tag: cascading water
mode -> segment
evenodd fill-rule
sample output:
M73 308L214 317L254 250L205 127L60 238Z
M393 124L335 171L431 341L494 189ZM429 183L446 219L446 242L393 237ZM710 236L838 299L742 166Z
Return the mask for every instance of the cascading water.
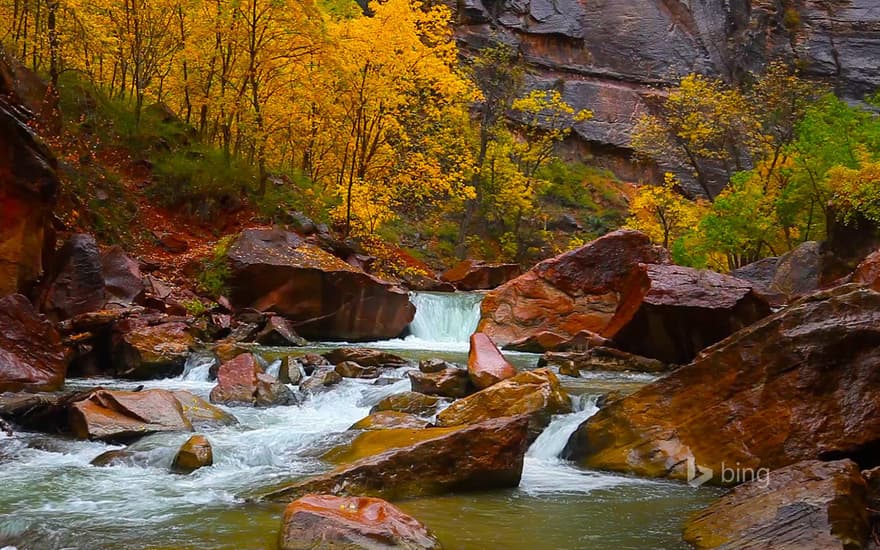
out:
M452 293L434 292L411 292L410 299L416 309L415 317L408 327L411 335L408 340L413 342L451 344L467 344L470 335L476 330L480 317L480 307L483 297L483 293L471 292L456 292Z

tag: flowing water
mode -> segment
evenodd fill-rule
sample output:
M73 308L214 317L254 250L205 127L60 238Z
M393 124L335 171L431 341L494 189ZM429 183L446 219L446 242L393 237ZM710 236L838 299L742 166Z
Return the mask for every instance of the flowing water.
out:
M93 467L89 462L103 452L122 447L41 434L0 435L0 546L17 545L19 549L266 549L275 547L282 505L247 502L244 496L263 486L324 471L330 467L318 458L327 450L345 441L347 427L368 414L370 407L387 395L410 389L403 368L393 373L400 381L379 387L367 381L346 379L332 391L305 400L301 405L261 409L227 408L240 424L203 431L214 446L214 465L184 476L167 473L175 451L189 434L150 435L130 447L134 455L124 463L105 467ZM575 413L557 416L527 452L521 485L514 489L410 500L398 504L434 529L447 549L472 550L503 548L514 550L567 549L685 548L679 537L685 515L709 503L718 491L580 469L558 458L568 438L581 422L596 412L596 397L612 388L629 391L651 379L645 376L599 373L583 379L562 378L574 398ZM465 353L451 349L468 335L433 316L411 332L420 339L378 344L372 347L393 348L412 360L436 356L465 363ZM206 398L214 383L206 381L213 362L209 356L193 355L181 377L144 383L94 379L69 381L68 387L102 386L123 389L139 386L187 390ZM455 305L439 303L421 293L412 297L415 303L433 303L434 311L471 309L480 299L454 296ZM264 349L268 370L277 369L279 355L304 350ZM508 358L520 368L533 368L536 355L514 354ZM431 349L430 322L435 322L442 339ZM474 326L476 321L461 314L461 326Z

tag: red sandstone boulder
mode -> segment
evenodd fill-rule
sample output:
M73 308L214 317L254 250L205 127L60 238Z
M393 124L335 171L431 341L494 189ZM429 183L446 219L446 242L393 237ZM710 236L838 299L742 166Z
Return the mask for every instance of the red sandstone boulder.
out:
M349 428L351 430L379 430L393 428L424 428L430 425L430 422L413 414L394 411L378 411L358 421ZM2 412L2 407L0 407L0 412Z
M279 550L307 550L317 548L342 548L378 550L383 549L419 550L439 550L441 545L422 523L391 504L381 499L362 497L338 497L331 495L312 495L303 497L289 504L284 511L278 545Z
M145 287L138 262L126 255L124 251L118 246L114 246L101 253L101 268L105 294L107 301L105 307L127 307L134 303L139 303L144 299Z
M521 267L517 264L498 264L486 263L476 260L465 260L440 275L440 280L452 284L456 289L464 291L487 290L495 288L522 274Z
M853 282L870 286L875 290L880 291L880 249L870 255L859 265L854 274L853 278Z
M196 341L188 324L181 321L162 322L159 318L157 324L150 324L154 321L145 317L140 319L128 319L115 325L112 341L112 358L117 376L140 380L161 378L182 374L185 361Z
M538 369L531 371L524 371L511 378L500 382L462 399L457 400L437 415L436 425L445 427L468 424L474 424L493 418L526 415L529 419L529 439L534 440L549 423L553 415L570 413L572 409L571 399L561 386L555 374L547 369Z
M154 389L138 392L99 390L94 392L86 399L72 404L70 410L70 424L75 434L82 439L92 439L112 441L128 441L152 433L166 431L192 431L192 425L184 415L181 404L170 391Z
M412 391L428 395L435 395L444 397L457 398L467 396L471 391L471 383L469 374L466 370L453 367L432 373L426 373L414 370L408 373L411 383Z
M94 237L86 234L77 234L70 237L53 259L52 272L49 277L49 282L42 292L41 309L54 320L58 321L68 319L77 315L102 309L105 303L105 296L100 253Z
M245 353L221 365L217 375L217 384L210 393L210 401L214 403L221 403L229 405L254 406L263 406L295 404L296 400L294 395L289 388L270 375L265 374L254 355Z
M703 466L715 472L712 483L724 483L720 476L723 464L746 468L778 468L803 460L868 456L880 440L880 383L877 367L880 363L880 293L854 285L846 285L812 295L704 350L694 362L678 369L629 396L611 403L581 425L569 440L563 456L586 467L632 473L645 476L687 479L687 463Z
M297 332L303 337L355 341L388 339L399 336L413 318L414 309L405 290L371 276L291 233L278 230L249 229L242 232L227 252L232 271L230 300L234 306L255 308L261 311L272 311L293 321Z
M779 469L764 473L756 479L738 487L704 510L697 513L689 519L684 530L684 539L698 549L733 548L801 549L806 550L825 548L863 548L868 541L870 531L867 515L866 485L857 465L848 459L830 462L804 461Z
M390 500L468 491L516 487L520 481L527 442L528 419L523 417L493 419L474 425L457 428L428 428L417 430L390 429L373 432L388 440L386 445L373 444L374 454L310 479L276 487L264 492L261 496L270 500L285 501L311 493L329 493L340 495L381 497Z
M384 398L371 409L371 414L384 411L392 411L417 415L422 415L429 416L433 415L444 401L437 396L431 396L420 393L410 391L396 394Z
M24 296L13 294L0 299L0 392L9 391L56 391L63 385L68 365L68 357L62 344L60 335L50 322L36 313L32 305Z
M322 355L326 360L335 365L345 361L351 361L366 367L393 367L407 365L407 360L399 356L386 352L364 348L336 348Z
M370 379L379 377L379 370L375 367L371 367L363 366L353 361L343 361L335 366L334 371L344 378L355 378Z
M194 435L187 440L181 447L172 462L171 471L180 474L188 474L202 467L211 466L213 463L213 451L210 443L206 437L202 435Z
M573 337L582 331L601 332L614 315L625 283L633 268L639 264L667 264L671 262L668 252L652 244L647 236L637 231L619 230L604 236L579 248L542 262L526 273L488 293L481 304L482 318L478 330L484 333L501 346L545 332L554 333L564 340Z
M770 314L769 303L752 291L751 283L710 271L670 265L641 265L634 270L626 284L617 312L603 331L602 336L612 339L617 347L626 351L668 363L683 364L693 359L699 351Z
M486 388L502 380L515 376L517 372L516 368L507 361L489 337L482 333L477 332L470 336L470 346L468 358L468 373L474 386L479 389Z

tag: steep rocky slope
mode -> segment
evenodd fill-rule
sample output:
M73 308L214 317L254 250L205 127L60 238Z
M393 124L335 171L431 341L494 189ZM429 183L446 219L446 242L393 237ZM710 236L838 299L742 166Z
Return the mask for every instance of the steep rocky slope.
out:
M634 179L640 174L628 163L630 135L635 120L648 108L649 98L687 73L698 72L734 80L776 58L797 62L809 77L831 81L837 93L848 99L860 99L880 87L880 5L875 0L775 1L741 0L459 0L457 34L460 42L471 50L494 40L516 45L533 70L528 84L533 87L556 87L573 107L593 109L595 117L576 126L577 135L585 141L589 150L620 175Z

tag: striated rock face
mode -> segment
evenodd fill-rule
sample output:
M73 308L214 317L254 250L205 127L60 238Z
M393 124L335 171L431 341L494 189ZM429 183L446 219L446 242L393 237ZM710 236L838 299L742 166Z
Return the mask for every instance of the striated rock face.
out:
M352 341L388 339L399 336L414 316L414 309L405 290L371 276L313 245L305 242L297 234L276 230L249 229L242 232L230 248L228 257L232 271L230 300L234 306L274 312L293 321L297 332L307 338L335 339Z
M611 403L581 425L568 442L563 456L588 467L633 473L651 477L687 478L688 461L714 470L713 483L725 483L719 476L723 464L751 468L779 468L801 460L851 457L857 460L869 460L880 441L880 379L877 368L880 358L880 293L851 284L810 296L705 350L696 360L627 397Z
M502 347L510 343L549 332L556 335L554 342L572 340L583 331L601 332L614 315L629 274L639 264L667 264L671 262L668 252L652 244L646 234L630 230L620 230L608 234L579 248L542 262L523 275L488 293L481 305L482 318L478 329Z
M844 98L859 99L880 87L880 13L874 0L853 0L845 2L758 2L754 0L710 0L703 2L671 2L656 0L609 0L598 2L571 0L525 0L514 2L499 0L465 0L458 4L457 38L466 48L475 49L489 42L502 41L516 46L534 73L528 84L531 88L558 89L566 101L577 109L590 108L595 117L575 126L579 138L594 145L591 151L622 177L635 180L630 163L618 161L628 157L632 129L639 116L645 112L658 87L674 83L684 74L699 72L728 79L741 79L747 71L759 70L767 61L780 58L796 61L808 77L831 80ZM794 11L787 16L785 7L794 5Z
M68 365L68 357L62 345L61 336L51 323L36 312L31 304L24 296L13 294L0 299L0 392L9 391L56 391L63 385Z
M458 429L436 429L437 437L421 440L408 446L393 448L307 480L274 488L261 496L270 500L285 501L311 493L331 493L337 495L382 497L390 500L457 492L516 487L520 481L526 448L528 420L524 417L495 419ZM397 430L383 430L391 433Z
M422 523L384 500L364 497L338 497L331 495L307 495L289 504L284 511L278 545L279 550L306 550L317 548L363 549L372 550L389 549L412 550L439 550L441 545Z
M759 478L738 487L715 503L691 517L684 528L684 539L698 549L729 548L777 548L809 550L819 548L863 548L868 539L869 530L867 514L866 485L857 465L849 459L831 462L805 461L765 473Z
M635 269L627 281L620 306L601 335L613 340L616 346L626 351L668 363L683 364L692 360L699 351L770 314L769 303L752 291L751 283L710 271L670 265L641 265Z
M853 282L870 286L875 290L880 291L880 249L867 257L858 267L853 277Z

